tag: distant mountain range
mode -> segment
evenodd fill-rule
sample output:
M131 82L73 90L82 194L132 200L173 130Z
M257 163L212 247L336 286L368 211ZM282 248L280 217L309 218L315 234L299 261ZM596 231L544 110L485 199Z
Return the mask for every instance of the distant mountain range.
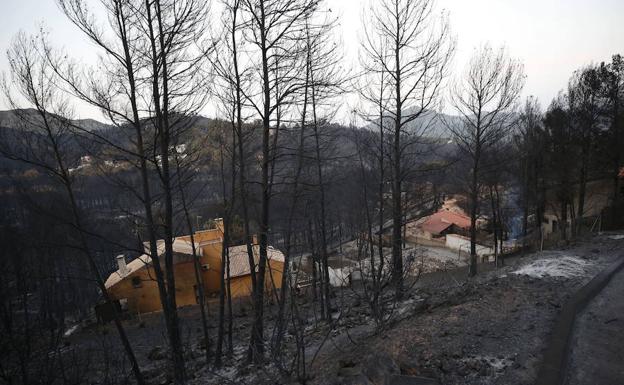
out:
M431 110L427 110L418 117L407 124L405 131L409 133L416 133L425 137L437 139L448 139L452 136L445 125L445 122L452 124L459 124L460 118L456 116L437 112ZM404 111L403 116L407 117L414 113L416 109L412 108ZM371 123L365 127L373 131L377 130L376 124ZM391 119L389 116L385 119Z
M113 126L103 123L93 119L77 119L79 120L74 120L74 124L85 129L86 130L91 132L96 131L102 131L107 130L112 128Z
M37 110L33 109L23 109L19 110L6 110L0 111L0 127L11 128L18 128L21 124L21 117L25 116L34 122L41 122L41 118ZM89 131L103 131L112 128L112 126L93 119L78 119L73 121L73 123Z
M428 110L416 119L410 122L407 129L408 132L417 132L426 137L443 139L451 137L443 121L457 123L460 117ZM74 124L83 128L88 131L107 131L115 127L94 119L87 118L74 120ZM11 128L16 128L22 123L15 109L0 111L0 127ZM193 125L197 127L207 127L214 126L215 120L197 115L194 119ZM24 109L19 112L28 114L30 118L36 121L40 119L38 112L34 109ZM374 131L376 130L375 125L371 123L364 127ZM405 116L410 115L412 110L408 108L405 112Z
M451 115L437 113L433 111L427 111L409 123L406 131L415 133L429 139L431 143L447 144L452 146L451 136L446 127L443 120L452 124L458 122L459 118ZM131 146L133 133L123 128L101 122L94 119L80 119L73 122L77 125L91 132L97 132L100 137L123 147ZM18 113L27 115L30 120L39 122L41 118L36 110L31 109L17 110L0 111L0 139L10 148L11 142L20 137L19 128L22 123ZM329 136L333 138L333 145L343 156L356 153L354 133L363 129L369 131L368 135L375 136L377 131L376 125L372 123L358 129L353 129L336 124L330 124L326 129ZM195 129L186 131L187 138L182 141L188 143L202 138L196 138L197 135L210 135L231 128L226 122L218 119L212 119L200 116L189 118L186 124ZM73 137L67 143L77 149L89 147L91 151L98 151L98 145L79 137ZM406 110L406 117L410 114L411 110ZM0 166L4 163L0 159Z

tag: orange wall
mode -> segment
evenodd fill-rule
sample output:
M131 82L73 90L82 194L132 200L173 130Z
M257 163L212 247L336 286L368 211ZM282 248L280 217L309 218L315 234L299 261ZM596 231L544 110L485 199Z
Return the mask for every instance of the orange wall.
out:
M222 238L223 234L222 230L219 228L216 229L204 230L196 232L193 237L196 243L209 242L207 241L219 240ZM188 241L192 238L189 235L181 236L175 238L180 239Z
M128 302L128 309L134 313L143 313L161 310L161 305L159 291L155 278L155 274L152 267L142 269L130 275L109 289L109 293L113 298L118 299L127 298ZM176 302L178 306L182 306L196 303L195 292L196 280L192 261L187 263L180 263L175 266L176 290ZM132 278L137 276L141 278L141 287L134 288ZM212 276L219 274L208 271L207 274L202 274L204 282Z
M128 308L131 313L147 313L161 310L160 296L152 267L142 269L131 274L109 289L109 293L113 299L121 299L126 298L128 302ZM208 296L219 294L220 288L221 258L221 243L203 246L202 249L201 265L208 264L209 270L201 269L205 293ZM177 307L197 304L195 293L196 282L193 262L175 264L176 290ZM278 261L269 261L265 278L267 292L272 292L274 282L275 288L281 288L281 284L283 268L283 263ZM251 296L251 275L231 278L231 290L233 298ZM132 283L132 278L136 276L141 278L141 287L135 288Z

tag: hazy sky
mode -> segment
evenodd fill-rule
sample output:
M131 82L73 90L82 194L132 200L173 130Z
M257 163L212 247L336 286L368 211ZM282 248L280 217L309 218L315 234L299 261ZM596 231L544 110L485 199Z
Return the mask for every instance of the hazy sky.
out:
M527 79L524 95L536 95L544 107L565 86L569 77L574 70L585 65L609 60L613 53L624 53L624 0L437 0L438 8L449 11L452 28L458 43L454 66L459 70L465 65L474 47L488 41L495 46L505 44L511 54L524 62ZM0 73L7 70L6 50L14 34L21 29L34 34L43 24L49 32L51 39L73 55L87 59L93 56L93 48L61 14L54 0L2 0L2 21L0 25ZM346 53L346 65L357 62L358 36L361 23L361 12L368 0L325 0L332 11L341 16L341 28L339 29ZM80 107L77 112L83 117L99 118L97 112ZM3 99L0 103L0 109L5 109L6 105ZM206 114L211 115L211 109L207 109Z

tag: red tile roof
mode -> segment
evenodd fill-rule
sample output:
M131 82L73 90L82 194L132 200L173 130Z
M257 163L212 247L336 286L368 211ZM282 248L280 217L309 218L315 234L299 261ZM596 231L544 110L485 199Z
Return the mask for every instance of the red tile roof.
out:
M434 234L439 234L441 233L448 228L452 226L452 223L448 223L436 222L432 223L428 221L424 223L423 223L421 227L422 230L429 233Z
M470 218L461 214L449 211L439 211L428 217L426 221L421 226L422 230L435 234L439 234L448 228L453 225L463 229L470 229Z

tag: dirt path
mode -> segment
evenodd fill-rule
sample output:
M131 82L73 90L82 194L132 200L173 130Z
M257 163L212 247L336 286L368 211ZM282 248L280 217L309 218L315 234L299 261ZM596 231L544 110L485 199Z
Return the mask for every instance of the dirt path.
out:
M583 385L587 384L602 385L624 384L624 270L620 270L603 290L587 307L584 312L577 317L570 347L571 351L567 384L572 385Z

